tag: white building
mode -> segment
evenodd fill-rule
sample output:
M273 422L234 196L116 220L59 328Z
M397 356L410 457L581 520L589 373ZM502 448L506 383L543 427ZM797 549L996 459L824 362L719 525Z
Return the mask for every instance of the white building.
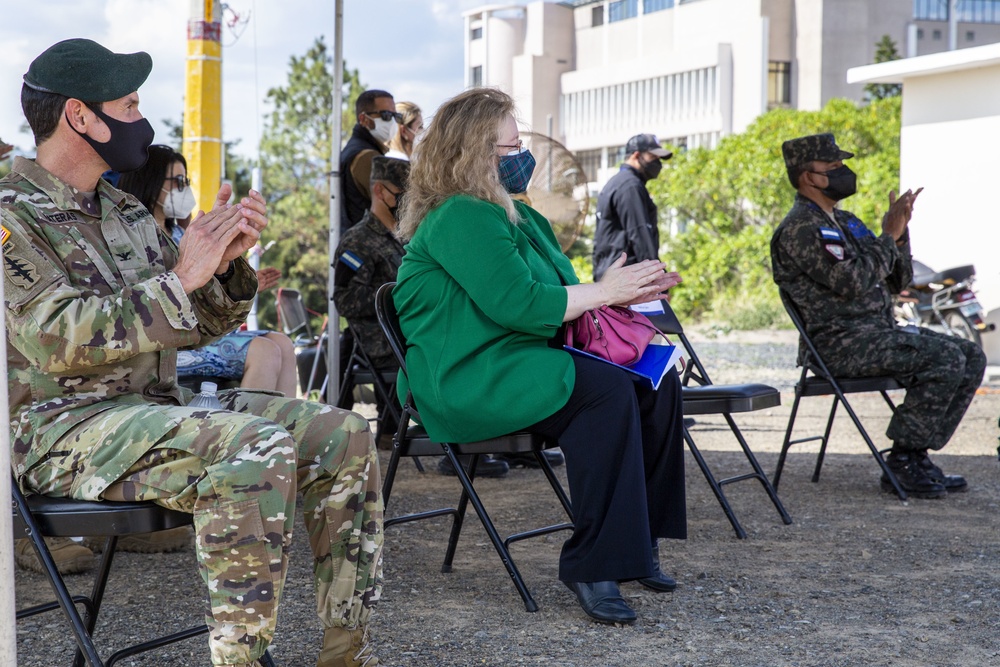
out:
M977 271L977 296L988 313L987 320L1000 325L1000 261L996 258L1000 242L1000 226L995 219L996 161L1000 151L1000 44L991 45L854 68L847 73L851 83L899 83L903 84L901 130L901 188L924 187L915 207L910 225L914 257L938 271L973 263ZM1000 364L1000 331L983 334L983 345L992 364Z
M622 159L625 140L640 132L655 132L661 140L688 147L714 146L722 136L745 129L757 116L775 105L816 110L834 97L863 98L863 84L845 82L848 68L873 62L876 42L888 34L902 55L933 53L949 47L948 0L570 0L558 3L534 1L526 5L489 5L465 12L465 84L499 86L517 99L524 127L553 136L575 152L592 180L602 182ZM1000 0L961 0L957 26L957 46L973 46L1000 41Z

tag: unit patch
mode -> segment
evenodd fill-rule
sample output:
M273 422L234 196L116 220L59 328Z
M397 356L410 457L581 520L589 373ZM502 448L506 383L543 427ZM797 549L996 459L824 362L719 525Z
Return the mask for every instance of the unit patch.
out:
M843 238L840 231L834 228L820 227L819 232L822 239L828 241L836 241L843 242Z
M350 251L344 251L338 259L353 270L358 271L364 263L364 261L361 257Z
M4 226L0 225L0 247L2 247L10 236L9 230Z
M38 280L38 272L35 264L21 257L13 257L5 253L3 258L6 278L13 284L26 289L32 286Z
M838 244L825 244L825 249L839 261L842 261L845 257L845 250L843 246Z

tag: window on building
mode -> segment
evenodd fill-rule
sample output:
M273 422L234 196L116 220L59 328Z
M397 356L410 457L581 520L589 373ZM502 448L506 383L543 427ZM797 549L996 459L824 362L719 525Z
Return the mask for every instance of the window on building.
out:
M581 151L576 153L576 159L580 164L589 183L598 181L598 176L601 166L602 150L598 149Z
M967 42L973 42L975 39L975 32L973 31L967 31L965 34L965 38Z
M932 33L932 39L936 41L938 41L942 39L942 31L940 30L935 29Z
M622 164L629 154L626 151L626 147L622 144L621 146L608 147L608 166L611 168L615 168Z
M768 73L768 108L787 107L791 105L791 63L784 61L770 61Z
M638 0L617 0L608 4L608 18L609 22L614 22L636 17L638 14Z
M643 13L647 14L658 11L669 9L674 7L674 0L644 0L643 7Z
M917 33L917 39L920 40L924 39L924 31L922 28L918 28Z
M482 72L482 66L476 66L471 68L470 83L471 87L479 87L483 85Z
M600 5L593 7L591 11L592 19L592 26L596 27L604 24L604 7L602 3Z
M993 24L1000 23L1000 1L996 0L964 0L958 6L958 19L960 22L973 23L984 23Z
M471 28L471 40L477 40L482 38L482 31L483 33L482 27Z
M918 20L937 21L948 21L948 0L914 0L914 19Z

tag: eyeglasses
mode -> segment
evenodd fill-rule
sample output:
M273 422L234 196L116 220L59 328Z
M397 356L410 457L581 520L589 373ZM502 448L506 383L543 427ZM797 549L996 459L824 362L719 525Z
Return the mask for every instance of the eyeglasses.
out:
M403 115L397 112L386 110L379 110L381 111L363 112L368 116L373 118L378 117L387 122L391 120L394 120L401 125L403 121Z
M508 155L514 155L522 151L523 145L523 140L519 139L516 144L507 145L503 144L496 144L498 148L504 148L508 149Z
M174 182L174 189L182 193L186 187L190 186L190 179L186 176L178 173L177 175L165 178L165 182L170 181Z

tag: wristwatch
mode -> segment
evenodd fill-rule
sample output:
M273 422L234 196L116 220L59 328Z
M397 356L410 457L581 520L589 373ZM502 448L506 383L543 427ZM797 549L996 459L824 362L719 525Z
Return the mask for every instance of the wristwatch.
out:
M225 284L231 279L235 272L235 262L231 260L228 267L226 271L220 274L214 274L214 276L220 283Z

